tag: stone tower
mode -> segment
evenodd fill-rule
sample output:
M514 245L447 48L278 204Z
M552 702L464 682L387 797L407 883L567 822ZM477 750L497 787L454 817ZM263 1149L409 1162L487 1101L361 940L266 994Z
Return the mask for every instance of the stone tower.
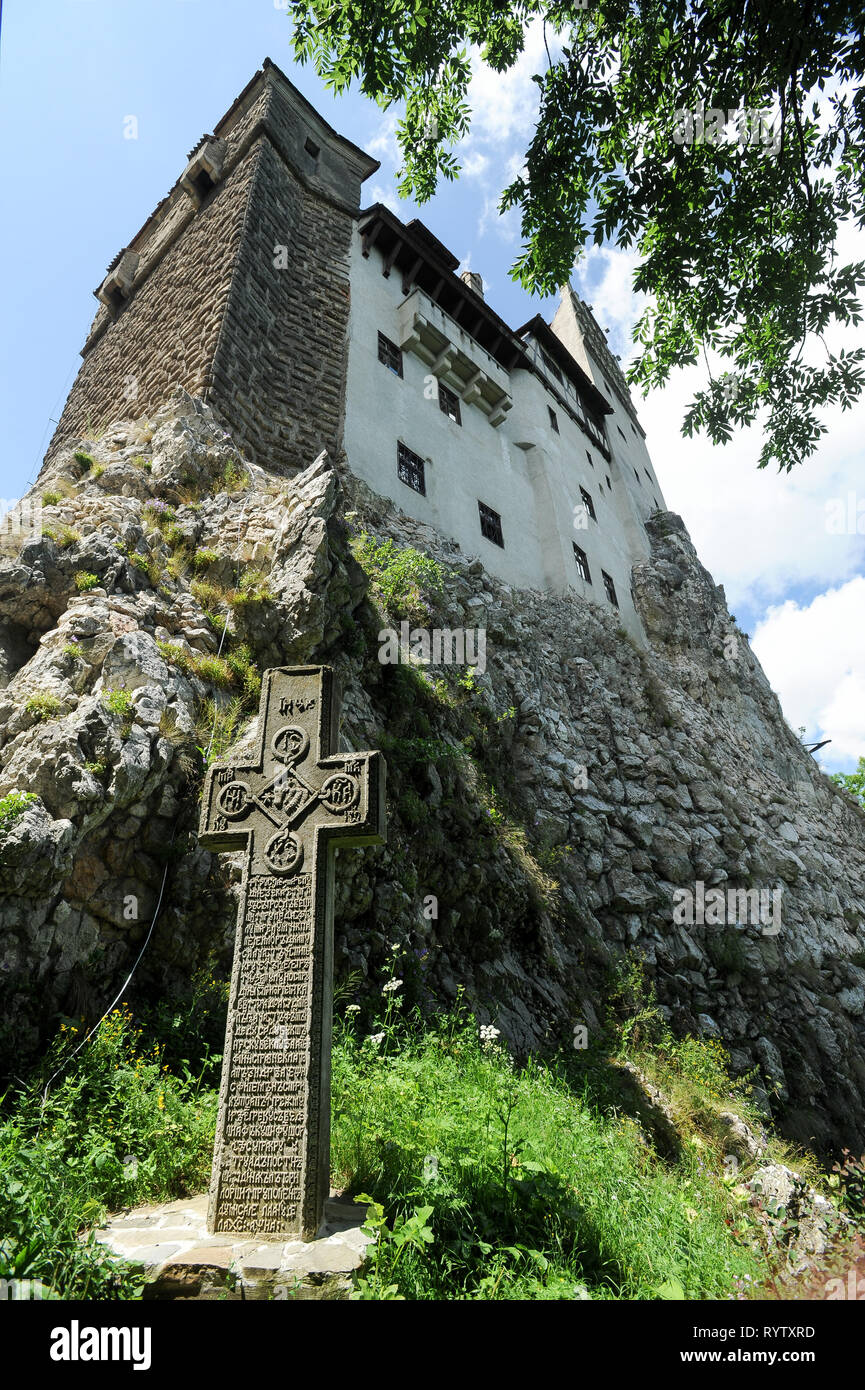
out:
M379 167L378 162L337 134L268 58L210 135L199 140L181 177L126 248L117 254L96 294L101 304L82 352L83 360L46 458L88 426L125 415L139 417L157 408L178 385L213 404L245 453L281 473L306 464L323 448L336 451L343 413L349 301L349 249L363 181Z

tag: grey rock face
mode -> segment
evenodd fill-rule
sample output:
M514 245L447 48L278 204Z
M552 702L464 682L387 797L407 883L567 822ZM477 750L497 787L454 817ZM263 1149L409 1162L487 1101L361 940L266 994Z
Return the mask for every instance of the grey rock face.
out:
M388 847L338 858L336 966L377 988L395 946L405 987L422 1001L452 999L461 985L482 1021L493 1021L519 1050L569 1042L578 1023L596 1030L618 961L640 959L674 1029L723 1039L740 1071L759 1067L767 1101L795 1140L854 1145L865 1139L861 1097L865 1088L865 815L820 772L787 725L766 679L677 517L665 513L648 522L654 557L633 571L633 593L650 642L640 649L624 638L612 609L501 585L469 556L320 457L287 483L248 463L234 493L221 482L237 451L210 409L181 392L147 423L121 423L84 446L104 472L82 471L69 453L56 454L39 486L62 494L42 515L49 535L0 548L0 796L29 791L39 799L0 823L0 1000L7 1056L37 1045L64 1012L99 1017L139 952L164 880L163 908L133 986L143 992L179 992L205 958L229 959L236 912L236 871L195 846L202 752L252 738L241 678L220 663L245 647L258 668L316 661L336 666L345 689L341 749L382 748L389 763ZM487 671L381 665L377 632L404 614L381 617L369 604L367 580L347 545L346 519L353 531L420 550L443 566L443 589L414 596L412 626L487 629Z

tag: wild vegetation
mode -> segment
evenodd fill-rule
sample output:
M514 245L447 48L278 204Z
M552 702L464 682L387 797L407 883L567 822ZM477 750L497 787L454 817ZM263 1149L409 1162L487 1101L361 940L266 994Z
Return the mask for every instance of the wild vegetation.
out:
M773 1297L784 1284L789 1238L782 1217L770 1225L742 1187L750 1165L731 1173L718 1113L726 1106L756 1126L760 1123L746 1083L731 1081L721 1046L691 1038L675 1041L639 984L638 971L610 985L610 1015L603 1036L591 1048L518 1061L509 1054L494 1024L481 1024L457 1002L448 1012L422 1006L424 960L394 955L377 995L354 1000L358 980L348 978L338 990L333 1067L333 1181L368 1204L368 1225L378 1236L373 1255L355 1281L355 1299L681 1299ZM58 1297L137 1298L142 1288L135 1270L108 1256L91 1238L108 1211L203 1191L210 1171L226 991L224 983L204 972L185 1001L117 1008L87 1037L81 1020L65 1020L39 1069L0 1099L0 1279L38 1279ZM662 1156L628 1105L618 1065L629 1058L663 1087L683 1143L677 1156ZM828 1190L857 1227L863 1221L862 1165L850 1162L830 1177ZM818 1291L837 1254L808 1272ZM792 1157L775 1139L762 1161Z

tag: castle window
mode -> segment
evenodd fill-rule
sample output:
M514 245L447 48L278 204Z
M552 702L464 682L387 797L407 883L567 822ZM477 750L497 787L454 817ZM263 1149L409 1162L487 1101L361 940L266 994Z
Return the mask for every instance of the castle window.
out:
M597 519L592 496L581 486L580 493L582 501L590 517L596 521Z
M314 160L318 159L320 152L320 147L308 136L304 145L305 152Z
M559 383L563 382L562 374L558 367L551 357L542 350L541 354L544 365L547 370Z
M604 586L608 600L614 606L618 608L618 602L615 588L613 580L606 572L602 571L602 575Z
M636 468L633 470L638 482L640 481L638 472Z
M611 485L611 481L609 475L606 475L606 479L608 488L610 491L612 490Z
M400 441L398 445L397 456L397 470L400 480L417 492L422 495L426 496L425 477L425 467L424 460Z
M588 560L586 553L575 543L573 543L573 548L576 565L581 578L588 583L592 583L591 578Z
M500 515L483 503L478 501L481 531L483 536L504 549L504 542Z
M644 471L650 483L652 482L652 478L650 473L644 467Z
M620 425L617 424L617 429L622 439L626 441L626 437Z
M586 455L589 463L591 467L594 467L593 459L589 450L586 450Z
M657 499L653 498L655 505L656 510L660 510L660 505Z
M202 203L206 197L215 186L215 181L206 170L203 169L192 178L192 183Z
M460 402L456 394L450 390L447 386L439 382L439 409L458 425L461 425Z
M379 331L378 336L378 360L396 375L402 379L403 371L402 352L396 345Z
M549 419L550 425L554 432L559 433L559 426L556 413L552 408L548 406Z

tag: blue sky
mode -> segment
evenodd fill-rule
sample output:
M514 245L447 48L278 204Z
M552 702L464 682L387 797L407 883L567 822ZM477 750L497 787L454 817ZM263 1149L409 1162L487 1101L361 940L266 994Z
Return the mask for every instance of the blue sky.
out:
M80 361L79 353L97 305L91 294L117 250L127 243L182 171L188 150L222 115L267 55L273 59L333 125L383 162L366 186L366 201L385 200L404 218L418 214L463 262L484 275L488 301L515 327L539 308L549 318L556 301L532 301L507 276L520 242L517 219L496 216L499 192L521 163L536 112L531 74L544 64L541 36L530 35L525 54L512 74L497 77L478 63L472 88L473 130L463 149L464 174L421 209L396 201L394 118L355 94L333 100L311 70L291 64L288 18L275 0L5 0L0 55L0 114L8 211L0 227L0 292L6 313L2 349L3 462L0 495L17 497L34 477ZM790 476L756 471L760 428L739 433L725 450L681 438L678 425L703 369L678 372L668 388L637 404L668 505L682 514L705 565L725 587L732 611L747 631L793 726L805 725L808 737L834 739L822 757L828 769L851 769L865 748L865 535L827 530L827 504L853 493L865 526L865 489L861 468L864 410L826 415L829 432L818 455ZM631 290L632 257L603 247L575 269L574 281L625 362L631 354L630 329L641 307ZM865 236L844 231L844 258L865 258ZM131 116L137 121L137 139L125 138Z

